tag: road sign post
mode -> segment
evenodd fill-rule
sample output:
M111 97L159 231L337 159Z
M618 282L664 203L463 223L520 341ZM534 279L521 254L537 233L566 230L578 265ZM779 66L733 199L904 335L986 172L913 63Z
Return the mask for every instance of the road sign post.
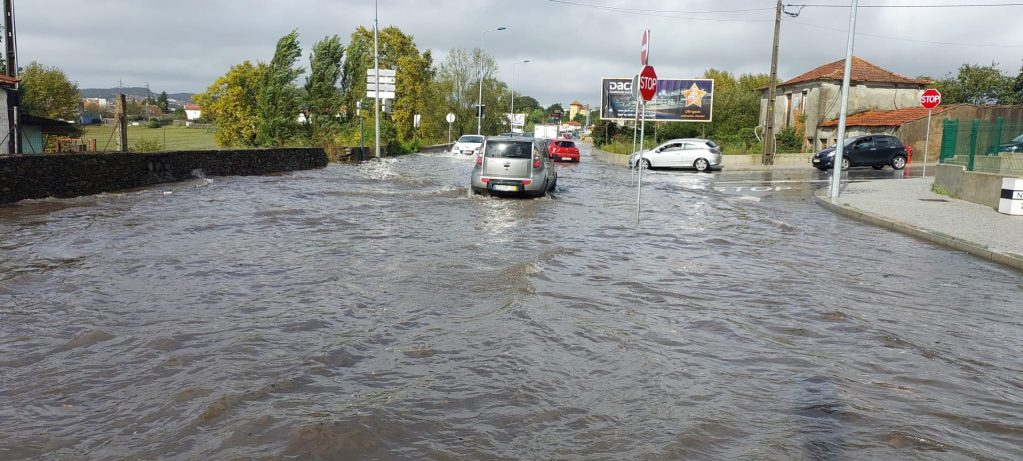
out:
M455 120L455 114L449 112L446 116L446 121L447 121L449 125L448 134L448 143L451 143L451 132L452 124Z
M938 89L926 89L922 94L920 101L922 106L928 109L927 125L925 139L925 145L923 167L923 171L922 175L926 178L926 166L928 158L929 142L929 137L931 126L931 122L932 110L940 104L941 100L941 95Z
M638 225L641 209L641 190L643 167L643 155L645 152L645 110L646 102L650 101L656 93L657 89L657 76L653 66L645 65L639 76L639 91L642 98L642 109L640 131L640 154L637 159L638 176L637 189L637 223Z

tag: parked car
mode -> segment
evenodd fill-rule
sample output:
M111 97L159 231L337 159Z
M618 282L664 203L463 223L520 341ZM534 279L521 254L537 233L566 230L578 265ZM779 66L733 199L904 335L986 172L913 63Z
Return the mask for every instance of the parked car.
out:
M453 144L451 151L452 154L457 154L470 155L478 153L478 149L483 145L484 137L480 135L463 135Z
M890 166L896 170L901 170L906 166L908 157L907 149L897 137L889 135L868 135L851 138L847 140L843 149L842 169L859 166L870 166L876 169L881 169L885 166ZM835 146L831 146L814 155L811 161L814 167L824 170L834 167Z
M694 168L701 172L721 167L721 159L722 153L720 148L717 144L710 140L698 138L682 138L669 140L653 149L645 151L642 155L643 165L648 168L655 167L667 167ZM640 160L640 153L636 152L630 156L629 163L630 167L637 167Z
M555 140L550 143L548 148L549 156L556 162L560 161L573 162L580 162L580 152L574 141L567 140Z
M480 152L476 157L476 164L471 174L471 188L472 192L499 195L542 196L556 187L557 179L556 167L548 155L545 144L537 140L519 137L491 137L486 139Z
M1010 152L1008 153L1023 152L1023 134L1021 134L1014 138L1007 143L1002 144L998 146L995 153Z

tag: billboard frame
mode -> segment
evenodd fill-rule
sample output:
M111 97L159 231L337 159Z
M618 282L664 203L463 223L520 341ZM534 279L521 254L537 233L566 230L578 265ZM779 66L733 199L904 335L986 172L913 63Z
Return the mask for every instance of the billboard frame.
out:
M658 94L647 106L647 116L644 120L662 122L679 122L712 123L713 117L714 79L680 79L658 78ZM680 98L683 92L691 90L692 85L696 85L699 90L705 94L701 98L700 112L706 112L705 118L691 118L673 117L657 118L658 113L656 109L658 96L662 94L661 88L671 87L670 91L680 93L675 98ZM639 117L629 117L607 116L609 109L608 105L611 92L608 81L616 81L619 85L614 90L620 99L628 94L628 105L620 104L618 106L627 107L634 112L636 104L636 99L632 97L632 89L627 87L632 85L633 77L602 77L600 95L600 116L602 120L626 121L635 120ZM690 104L675 108L671 111L685 111ZM704 103L703 99L710 99ZM702 110L705 105L707 110Z

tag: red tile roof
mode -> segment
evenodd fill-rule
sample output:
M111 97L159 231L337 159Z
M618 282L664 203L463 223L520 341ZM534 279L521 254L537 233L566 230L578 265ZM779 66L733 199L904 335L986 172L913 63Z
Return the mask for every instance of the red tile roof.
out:
M190 103L186 103L182 106L184 110L201 110L201 107L196 104Z
M858 82L891 83L912 84L925 85L931 82L927 80L909 78L884 69L876 65L854 56L852 63L852 70L851 81ZM841 81L844 73L845 60L844 59L823 65L782 83L781 85L787 85L811 81L824 80Z
M6 75L0 74L0 84L13 85L15 85L19 80L18 78L12 77Z
M848 115L846 121L846 126L881 126L885 127L892 126L900 126L906 123L927 117L928 110L922 107L912 107L888 111L870 111ZM823 127L836 127L838 124L838 119L824 121L818 126ZM933 114L938 114L956 107L954 104L949 106L944 106L934 109Z
M570 106L574 105L577 106L581 106L585 105L577 100L574 100L571 104L570 102Z

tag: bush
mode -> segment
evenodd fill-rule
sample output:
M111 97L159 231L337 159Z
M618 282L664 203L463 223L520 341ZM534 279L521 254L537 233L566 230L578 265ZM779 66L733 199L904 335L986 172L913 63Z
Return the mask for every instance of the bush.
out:
M154 152L162 149L162 145L156 138L144 137L139 137L132 145L131 150L134 152Z
M148 122L147 127L150 128L157 129L162 127L162 125L159 120L155 119L153 119Z
M789 127L779 131L776 138L777 144L777 149L781 151L791 152L800 150L802 143L794 128Z

